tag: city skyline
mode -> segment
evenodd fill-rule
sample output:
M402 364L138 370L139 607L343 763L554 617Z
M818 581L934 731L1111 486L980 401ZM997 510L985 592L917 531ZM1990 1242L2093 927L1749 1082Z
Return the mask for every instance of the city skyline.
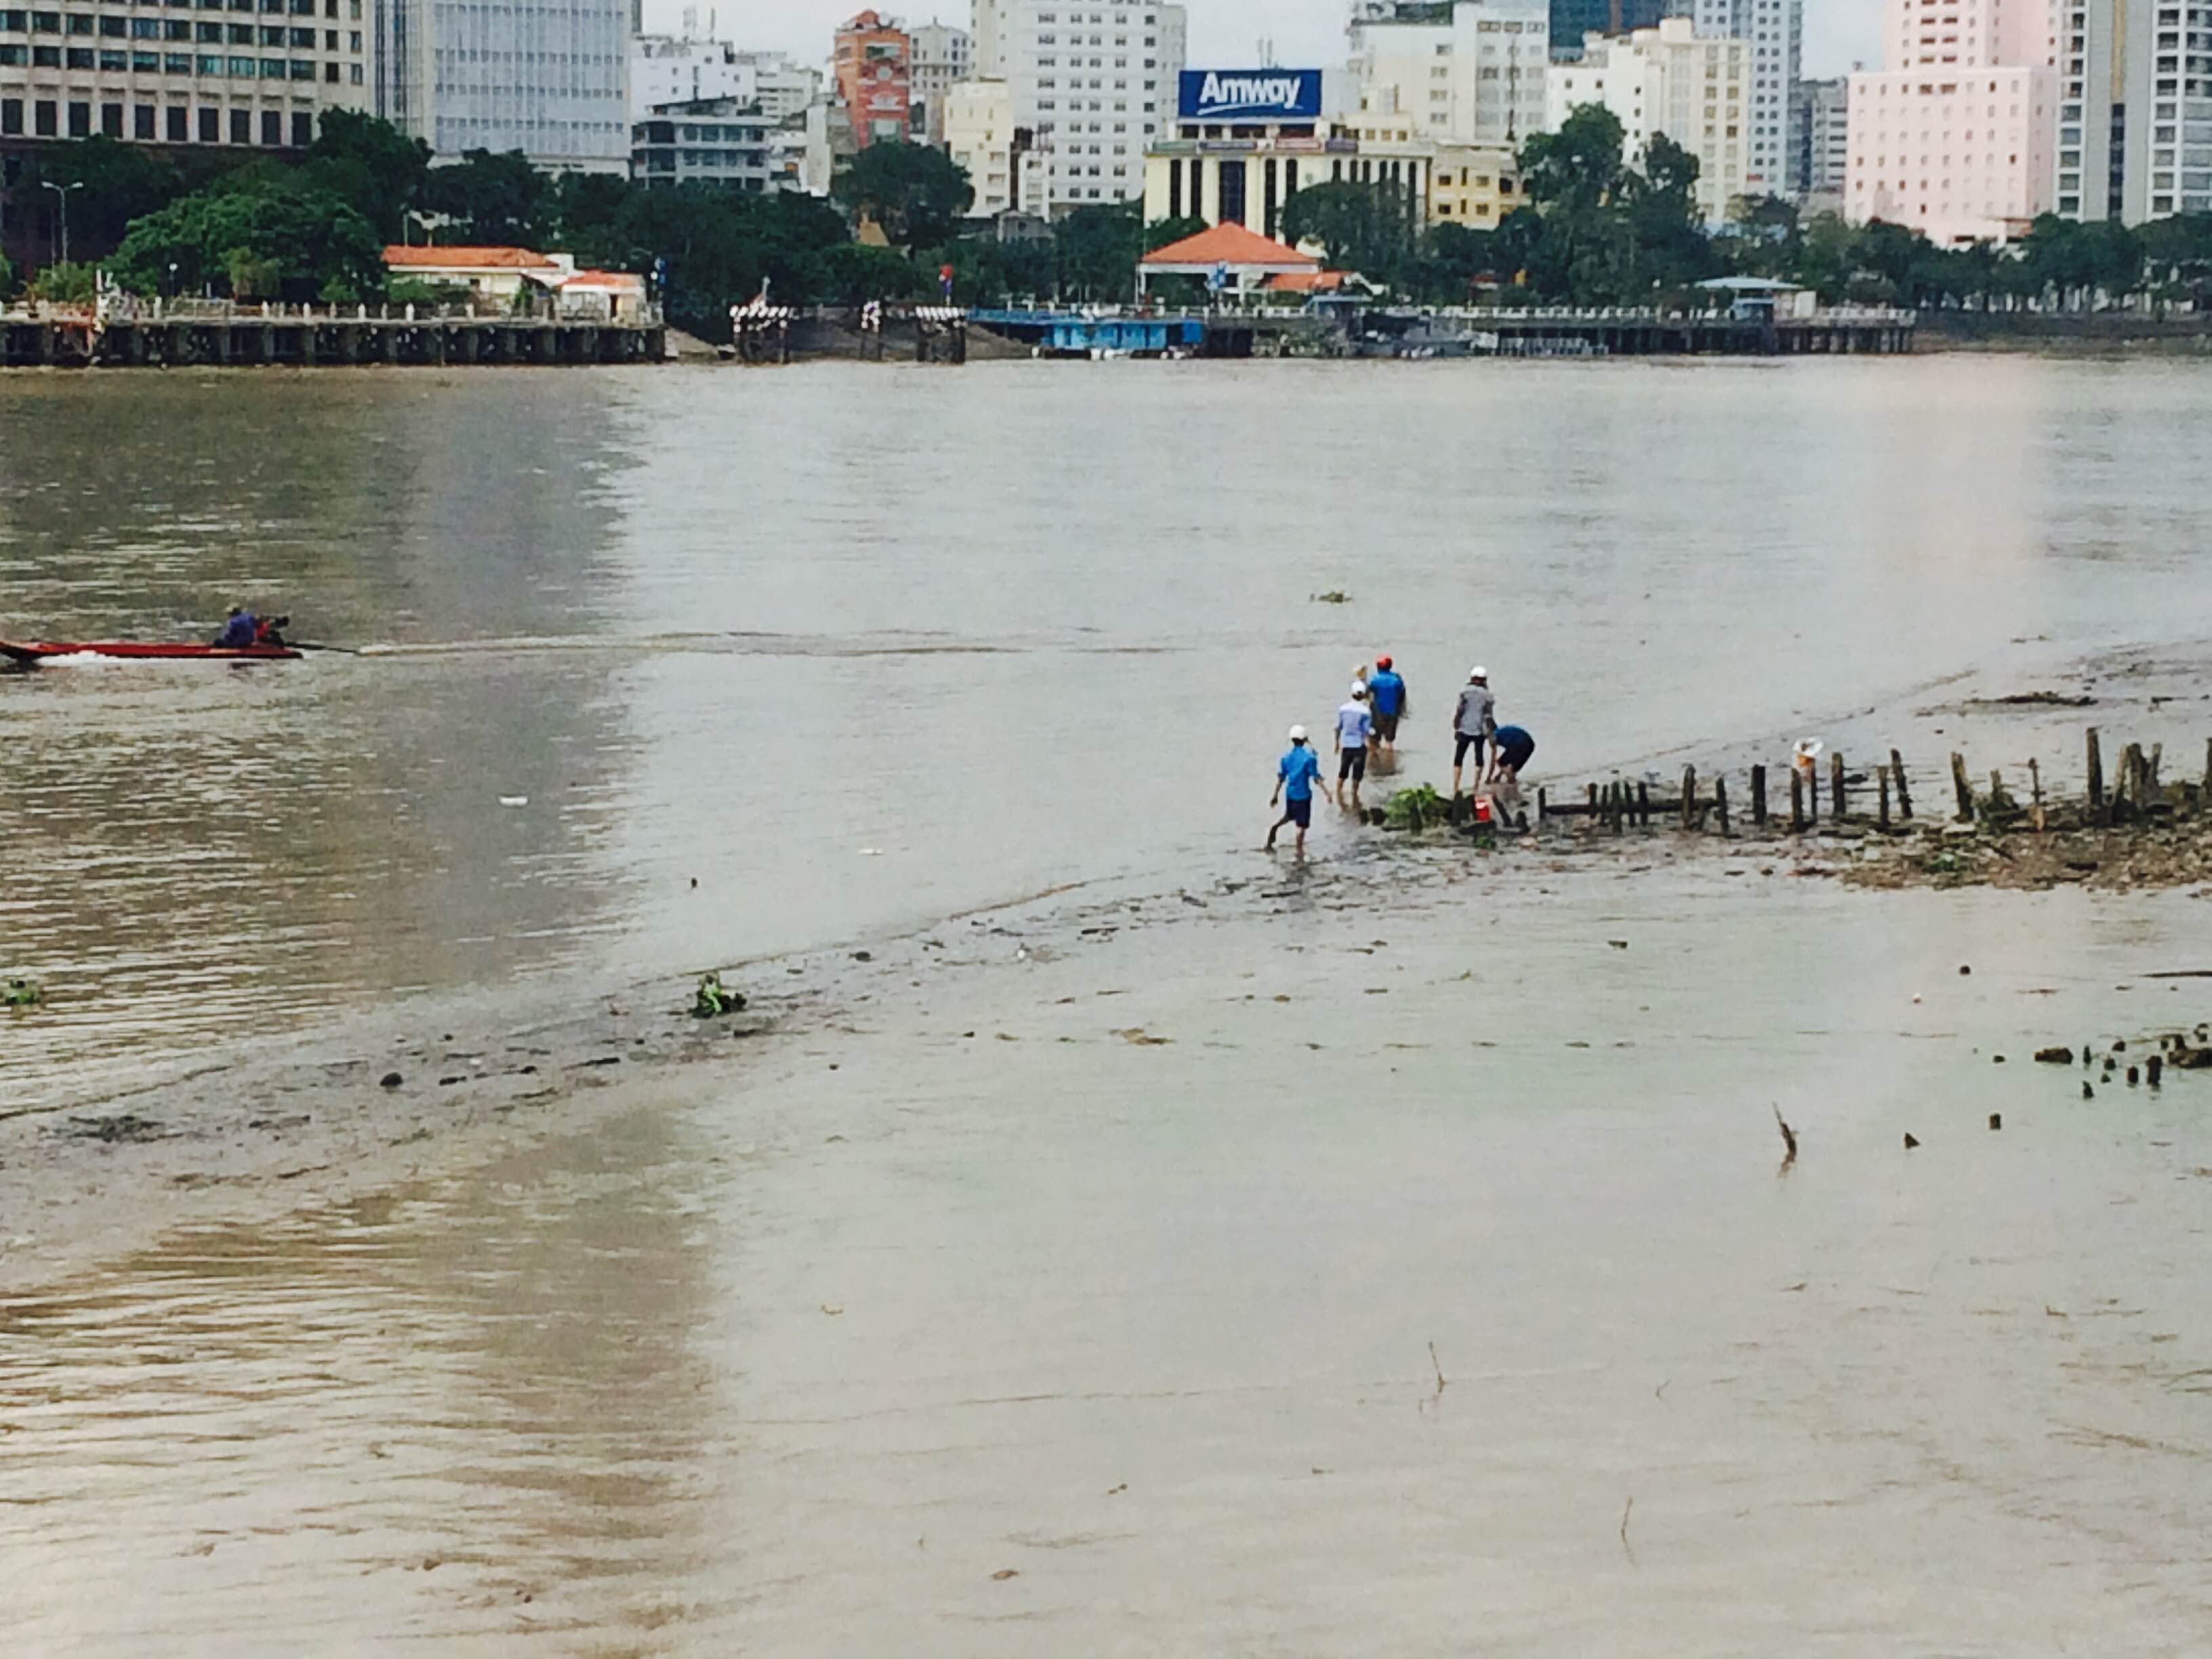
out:
M1272 40L1277 62L1291 65L1332 65L1346 58L1345 0L1189 0L1190 63L1229 65L1249 62L1261 38ZM714 0L696 6L702 31L711 14L717 34L759 49L787 51L810 62L826 58L835 25L866 7L855 0ZM1881 0L1811 0L1805 9L1803 75L1814 78L1843 74L1859 64L1870 70L1881 67ZM968 27L971 8L963 0L921 0L921 3L879 5L873 8L915 25L933 21ZM654 32L677 33L690 0L644 0L645 27Z

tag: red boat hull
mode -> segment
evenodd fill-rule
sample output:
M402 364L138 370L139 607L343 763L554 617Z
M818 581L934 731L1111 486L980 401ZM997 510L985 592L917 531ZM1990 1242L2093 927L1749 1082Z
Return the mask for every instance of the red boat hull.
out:
M265 646L228 647L189 643L122 641L21 642L0 641L0 655L24 665L33 665L46 659L82 654L122 659L233 661L298 660L302 653L288 647Z

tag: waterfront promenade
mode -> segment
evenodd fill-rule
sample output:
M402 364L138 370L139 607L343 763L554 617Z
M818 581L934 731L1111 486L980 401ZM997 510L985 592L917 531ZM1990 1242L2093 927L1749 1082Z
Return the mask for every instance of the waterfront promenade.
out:
M0 367L289 366L307 368L373 363L428 368L456 364L580 366L660 362L666 356L666 327L656 312L635 323L588 316L546 316L489 313L464 307L428 307L387 306L319 307L186 301L108 310L91 306L42 306L0 312Z

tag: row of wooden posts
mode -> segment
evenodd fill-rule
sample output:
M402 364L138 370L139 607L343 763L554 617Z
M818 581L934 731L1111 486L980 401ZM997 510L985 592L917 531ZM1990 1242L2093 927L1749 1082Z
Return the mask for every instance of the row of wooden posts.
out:
M1700 796L1697 769L1686 766L1676 799L1655 799L1648 781L1589 783L1584 801L1553 801L1546 789L1537 791L1538 818L1581 817L1614 830L1674 819L1686 831L1702 831L1711 819L1723 836L1734 831L1727 777L1716 776L1709 793ZM2175 804L2161 779L2162 744L2127 744L2108 789L2098 730L2092 726L2086 733L2087 782L2085 825L2108 825L2140 820L2158 806ZM1990 772L1988 793L1978 796L1963 756L1954 750L1949 758L1958 822L2025 823L2040 833L2050 818L2039 761L2028 761L2030 801L2024 810L2005 785L2000 769ZM1914 821L1914 803L1901 754L1893 748L1887 761L1856 785L1863 792L1870 781L1875 791L1875 827L1885 830ZM1818 826L1822 811L1817 766L1808 760L1788 766L1789 830L1802 834ZM1843 753L1828 755L1828 814L1832 823L1850 818L1851 782ZM1750 768L1748 806L1752 828L1765 829L1771 823L1766 765ZM2208 741L2203 782L2193 793L2184 785L2182 799L2201 809L2212 802L2212 741Z

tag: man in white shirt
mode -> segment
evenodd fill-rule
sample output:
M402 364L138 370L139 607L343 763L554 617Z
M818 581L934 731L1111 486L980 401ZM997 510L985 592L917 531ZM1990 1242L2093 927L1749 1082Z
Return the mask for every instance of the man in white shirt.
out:
M1368 685L1363 681L1353 683L1350 699L1338 710L1336 727L1340 759L1338 799L1340 805L1345 804L1345 788L1349 780L1350 804L1355 810L1361 810L1360 785L1365 772L1369 745L1374 730Z

